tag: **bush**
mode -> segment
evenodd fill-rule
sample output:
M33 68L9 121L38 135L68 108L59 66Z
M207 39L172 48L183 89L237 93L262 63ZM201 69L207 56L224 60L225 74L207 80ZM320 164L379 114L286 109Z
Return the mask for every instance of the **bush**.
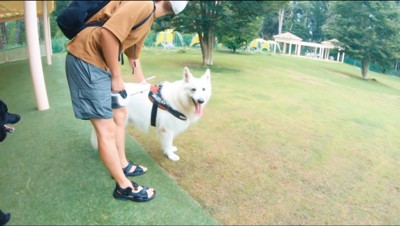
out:
M52 41L52 47L53 53L59 53L66 52L66 45L68 41L68 39L64 37L60 38L54 38Z

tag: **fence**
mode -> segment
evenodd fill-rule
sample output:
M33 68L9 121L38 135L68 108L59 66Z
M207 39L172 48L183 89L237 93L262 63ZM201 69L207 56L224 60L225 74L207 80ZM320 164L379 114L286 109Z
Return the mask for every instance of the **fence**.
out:
M28 48L25 46L19 46L21 47L16 47L3 50L0 50L0 64L3 63L13 62L16 61L28 59ZM46 52L44 43L42 43L41 45L40 43L40 48L41 56L45 56Z

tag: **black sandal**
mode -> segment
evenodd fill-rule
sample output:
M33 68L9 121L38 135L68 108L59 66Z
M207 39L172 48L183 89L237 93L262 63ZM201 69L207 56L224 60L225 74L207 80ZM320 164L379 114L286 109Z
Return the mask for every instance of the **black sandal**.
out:
M145 174L143 173L147 173L143 170L143 168L138 165L134 163L129 161L128 166L127 165L124 169L123 167L123 171L126 177L127 176L139 176ZM136 166L135 170L132 172L130 172L130 171L133 166Z
M149 197L148 196L147 192L148 188L144 186L142 186L142 190L136 193L132 191L132 188L128 187L124 189L122 188L117 184L116 183L116 187L113 193L113 196L115 199L127 201L128 200L136 202L146 202L151 200L155 197L156 193L155 190L153 196ZM135 191L137 191L139 186L138 184L132 181L131 181Z

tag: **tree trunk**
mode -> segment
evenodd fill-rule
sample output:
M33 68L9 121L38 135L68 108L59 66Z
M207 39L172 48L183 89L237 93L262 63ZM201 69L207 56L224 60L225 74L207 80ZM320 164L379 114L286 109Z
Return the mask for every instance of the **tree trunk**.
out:
M280 9L278 13L279 17L278 18L279 23L278 30L278 34L281 34L282 32L283 23L284 15L284 9Z
M368 74L370 62L366 60L362 59L364 60L361 60L361 70L362 78L365 79L366 79Z
M16 34L15 32L16 43L20 45L21 43L22 45L21 32L21 26L22 22L23 21L20 20L16 21L16 32L15 30Z
M212 33L205 33L203 34L198 34L201 47L202 54L203 58L203 65L213 65L213 52L215 39L215 35Z
M7 36L5 22L1 23L0 24L0 49L5 49L7 44Z

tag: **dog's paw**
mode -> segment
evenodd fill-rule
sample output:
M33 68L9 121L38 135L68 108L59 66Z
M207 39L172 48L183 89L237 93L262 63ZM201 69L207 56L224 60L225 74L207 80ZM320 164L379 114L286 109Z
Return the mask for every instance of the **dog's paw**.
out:
M179 156L171 152L172 153L167 153L167 157L171 160L173 161L177 161L181 158Z
M172 152L176 152L178 150L176 146L172 146L171 149Z

